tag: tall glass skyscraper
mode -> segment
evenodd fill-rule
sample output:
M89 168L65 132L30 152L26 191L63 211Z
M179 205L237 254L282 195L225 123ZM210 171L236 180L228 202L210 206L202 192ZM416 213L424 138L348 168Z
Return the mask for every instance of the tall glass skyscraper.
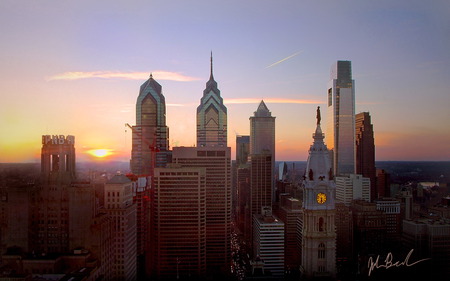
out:
M210 79L206 84L206 88L203 93L200 104L197 108L197 147L227 147L227 108L224 106L222 97L220 95L220 91L217 86L217 82L214 80L213 73L213 68L212 53L211 56L211 66Z
M333 162L333 170L335 175L346 175L355 173L355 86L355 82L352 80L351 61L338 61L332 67L330 81L328 87L327 110L327 131L328 145L331 151Z
M252 190L253 194L257 192L263 192L265 195L267 191L268 200L262 200L265 202L263 206L268 205L268 203L275 201L275 188L273 175L275 166L275 117L273 117L263 100L262 100L253 116L250 117L250 157L252 162L256 162L251 164L252 170L252 188L263 189L269 189L266 191L260 191ZM261 159L270 159L270 165L268 169L255 169L259 164L255 165L255 163L261 163ZM251 210L260 213L260 207L256 207ZM257 183L256 178L261 182Z
M152 173L155 167L164 167L168 161L169 154L168 147L169 130L166 124L166 113L165 98L162 93L162 88L160 84L153 79L152 74L145 83L141 85L139 94L136 105L136 125L132 127L133 132L132 147L131 170L135 175L147 175Z

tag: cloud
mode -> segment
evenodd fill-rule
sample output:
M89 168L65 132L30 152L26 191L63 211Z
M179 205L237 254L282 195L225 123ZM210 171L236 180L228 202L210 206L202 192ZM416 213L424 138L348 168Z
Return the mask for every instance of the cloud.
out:
M276 62L264 68L266 69L274 66L283 62L296 56L302 52L303 51L298 51L300 52L297 52L291 55Z
M54 75L46 79L48 81L63 80L75 80L95 78L110 79L140 80L145 80L149 78L149 73L145 72L124 72L102 71L94 71L92 72L66 72L59 74ZM199 78L187 76L180 73L175 72L163 71L155 71L151 73L155 79L160 80L165 80L185 82L201 80Z
M297 99L293 99L273 98L269 98L267 99L263 99L265 103L273 103L286 104L290 103L295 104L321 104L324 102L322 101L315 100ZM241 99L225 99L224 102L226 104L251 104L260 103L262 99L252 98L245 98Z

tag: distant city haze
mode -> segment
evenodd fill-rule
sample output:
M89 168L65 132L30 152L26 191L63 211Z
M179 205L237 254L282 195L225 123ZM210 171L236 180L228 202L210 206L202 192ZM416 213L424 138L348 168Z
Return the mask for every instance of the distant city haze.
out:
M38 4L21 1L3 1L0 5L0 30L2 44L0 48L0 130L0 162L40 162L41 136L57 134L76 136L75 152L78 161L129 161L131 157L132 132L125 124L135 124L135 106L140 87L151 74L161 84L166 104L166 123L170 129L169 146L196 146L196 111L210 74L210 52L214 58L214 78L218 83L227 113L227 142L235 156L235 135L250 135L249 119L262 99L276 118L276 161L306 161L316 123L312 117L318 105L325 110L331 63L340 60L351 60L355 92L355 113L370 112L374 132L376 160L450 160L450 132L448 128L450 99L448 81L450 70L450 39L448 35L450 7L449 1L352 1L348 2L336 1L231 1L220 2L200 1L131 1L82 1L60 2L41 0ZM322 110L322 119L325 124L327 112ZM325 144L330 141L325 133Z

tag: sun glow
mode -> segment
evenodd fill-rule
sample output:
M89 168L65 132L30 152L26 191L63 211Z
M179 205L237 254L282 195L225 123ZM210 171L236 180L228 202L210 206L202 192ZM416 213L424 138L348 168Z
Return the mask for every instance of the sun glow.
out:
M95 149L87 151L87 153L95 157L102 158L112 155L112 153L110 149Z

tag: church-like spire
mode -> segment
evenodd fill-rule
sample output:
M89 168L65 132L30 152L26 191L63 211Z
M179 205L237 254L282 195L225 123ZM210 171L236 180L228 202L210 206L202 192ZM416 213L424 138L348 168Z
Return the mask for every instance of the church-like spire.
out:
M212 52L211 50L210 65L210 80L214 80L213 73L213 59Z
M331 163L329 157L329 153L327 148L324 142L324 135L320 126L321 118L320 107L318 107L316 113L316 129L313 135L313 143L310 147L308 160L307 163L307 171L306 176L309 181L323 180L325 179L330 180L332 179L331 168Z

